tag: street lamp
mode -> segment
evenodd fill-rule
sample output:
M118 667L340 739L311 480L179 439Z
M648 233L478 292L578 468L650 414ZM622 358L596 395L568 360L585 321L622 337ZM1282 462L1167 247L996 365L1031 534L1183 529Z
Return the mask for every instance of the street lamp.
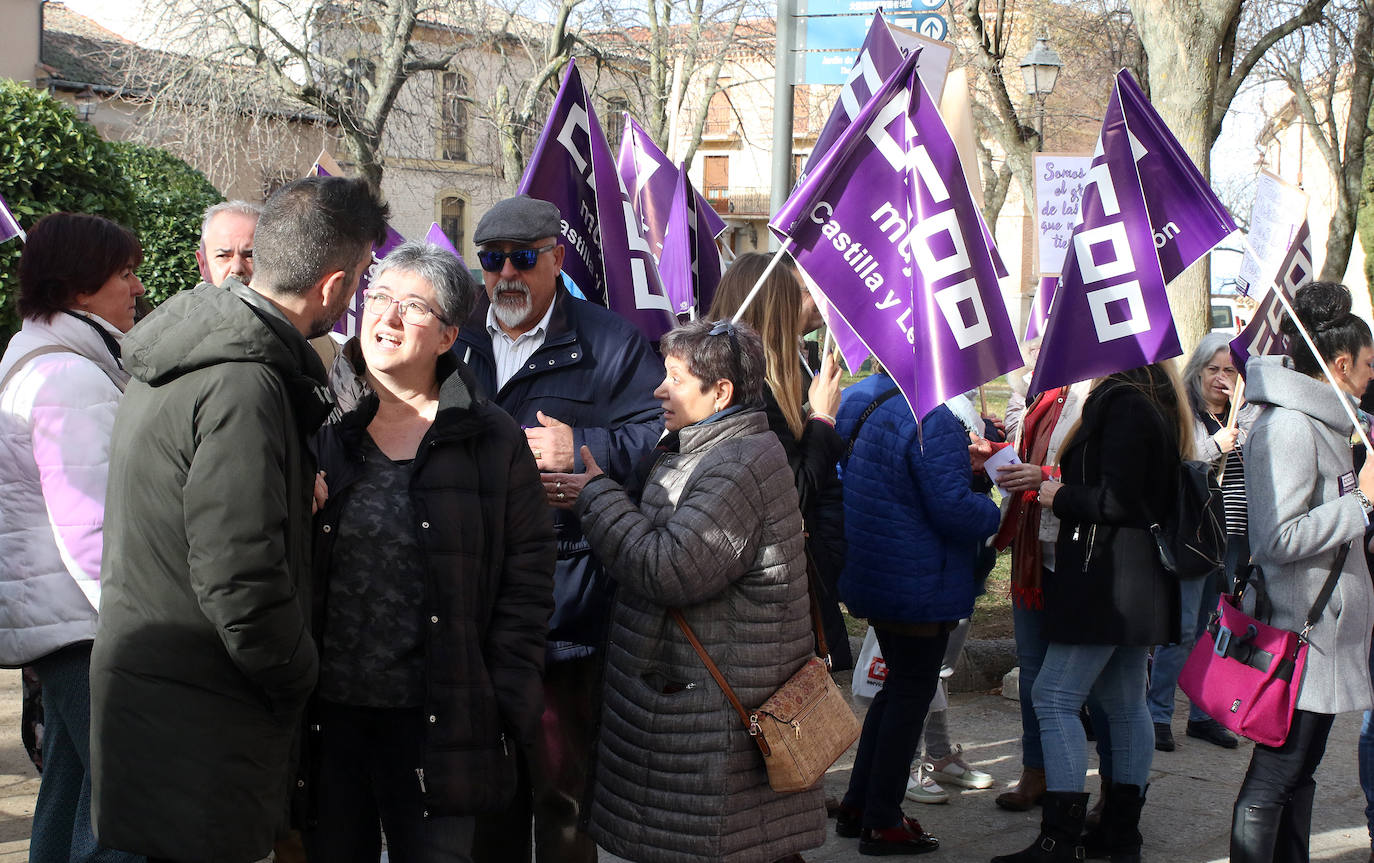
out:
M1035 98L1037 106L1037 133L1043 145L1044 102L1053 91L1059 71L1063 64L1059 55L1048 45L1048 33L1037 38L1034 48L1019 63L1027 94Z

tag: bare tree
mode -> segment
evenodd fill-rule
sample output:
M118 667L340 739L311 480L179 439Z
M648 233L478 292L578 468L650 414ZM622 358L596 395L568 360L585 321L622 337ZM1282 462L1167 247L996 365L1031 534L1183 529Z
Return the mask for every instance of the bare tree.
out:
M1339 281L1344 277L1356 232L1356 216L1360 205L1372 90L1374 86L1374 57L1371 53L1371 42L1374 35L1374 0L1349 0L1329 6L1319 26L1300 31L1277 45L1264 65L1288 86L1296 112L1332 177L1333 206L1321 279Z

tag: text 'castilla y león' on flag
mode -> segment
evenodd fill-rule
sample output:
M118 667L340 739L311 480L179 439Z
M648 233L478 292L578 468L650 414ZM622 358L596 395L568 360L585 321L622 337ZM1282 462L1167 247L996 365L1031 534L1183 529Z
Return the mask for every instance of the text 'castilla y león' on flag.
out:
M1083 194L1082 219L1073 232L1059 284L1051 301L1040 352L1029 389L1031 394L1157 362L1183 353L1164 286L1236 229L1233 220L1128 73L1123 69L1117 76Z
M656 341L677 323L660 281L654 256L641 228L575 63L571 60L548 118L520 184L519 193L554 203L561 213L561 240L566 250L562 269L590 300L605 305L639 328L652 341Z
M918 418L945 401L1022 365L1023 360L1000 293L995 267L952 138L916 72L917 52L912 52L892 74L769 223L778 236L790 239L792 256L822 290L828 302L888 370Z
M1291 351L1288 337L1281 332L1280 326L1284 311L1283 304L1277 295L1281 290L1290 301L1297 288L1312 279L1314 270L1312 256L1311 235L1308 223L1304 219L1294 236L1288 251L1279 266L1273 284L1260 302L1250 323L1229 343L1234 365L1243 374L1249 357L1287 354Z

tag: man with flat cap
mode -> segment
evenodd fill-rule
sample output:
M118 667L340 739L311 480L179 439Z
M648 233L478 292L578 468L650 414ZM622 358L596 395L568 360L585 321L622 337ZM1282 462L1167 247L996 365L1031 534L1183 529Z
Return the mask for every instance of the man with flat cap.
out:
M662 362L636 327L603 306L572 297L562 280L561 217L555 205L522 195L499 202L482 217L474 234L487 294L460 333L455 351L465 360L488 396L523 425L554 511L559 550L555 574L555 603L546 658L544 730L535 752L526 753L530 787L519 792L508 816L479 822L473 860L483 863L529 861L530 813L532 804L537 859L542 863L579 863L596 860L596 845L577 826L590 775L600 697L601 645L612 596L608 577L590 550L572 508L585 478L579 447L586 445L604 471L622 483L657 441L663 429L660 406L652 394L665 375Z

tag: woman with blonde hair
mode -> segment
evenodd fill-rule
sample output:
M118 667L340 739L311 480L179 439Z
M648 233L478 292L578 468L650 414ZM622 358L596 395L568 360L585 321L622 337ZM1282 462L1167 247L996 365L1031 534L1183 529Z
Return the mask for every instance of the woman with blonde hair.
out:
M800 336L813 328L814 305L791 262L774 267L741 317L762 339L765 357L764 407L770 430L778 436L793 473L807 536L807 551L814 561L819 578L815 584L834 670L852 668L847 634L838 605L837 581L845 563L842 491L835 468L846 443L834 432L835 415L840 399L840 370L831 355L823 357L819 373L813 374L800 352ZM722 276L707 319L731 319L768 267L770 257L757 252L740 255Z

